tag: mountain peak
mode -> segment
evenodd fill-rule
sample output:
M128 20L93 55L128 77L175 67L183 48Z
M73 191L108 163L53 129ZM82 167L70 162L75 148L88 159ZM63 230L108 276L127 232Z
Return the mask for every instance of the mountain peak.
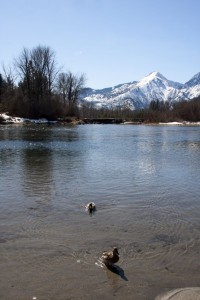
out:
M139 81L139 86L142 86L148 84L153 81L157 81L158 79L163 81L166 82L167 80L160 72L156 71L152 72Z
M200 72L195 75L187 82L185 84L186 87L191 87L197 85L199 85L200 83Z
M142 80L146 80L150 81L156 79L154 78L159 78L163 80L168 80L159 72L155 71L150 73L149 74L142 79Z
M163 76L160 72L156 71L154 71L148 74L154 76L159 77L163 77Z

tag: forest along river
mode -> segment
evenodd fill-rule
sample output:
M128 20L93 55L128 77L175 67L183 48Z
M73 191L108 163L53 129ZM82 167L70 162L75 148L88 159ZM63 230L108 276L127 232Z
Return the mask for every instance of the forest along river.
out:
M74 299L154 299L160 294L176 288L199 286L200 280L200 151L200 127L175 126L91 125L68 126L28 125L0 125L0 276L0 299L12 300L17 299L57 300ZM98 260L104 250L109 250L117 245L120 255L116 273L99 266ZM91 201L96 202L97 212L91 215L85 212L84 205Z

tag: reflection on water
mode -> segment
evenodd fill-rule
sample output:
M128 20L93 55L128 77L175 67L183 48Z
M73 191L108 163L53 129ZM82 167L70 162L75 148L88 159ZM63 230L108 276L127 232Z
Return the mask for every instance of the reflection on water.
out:
M200 166L200 142L199 127L135 126L98 125L68 126L28 125L30 126L0 126L0 163L1 167L0 178L0 218L1 222L0 237L1 257L0 262L4 277L0 285L2 299L13 299L16 294L19 299L32 299L37 293L37 299L66 299L66 293L70 299L93 299L94 294L100 299L145 299L153 299L162 291L183 286L194 286L199 284L200 208L199 196ZM103 250L114 246L118 247L121 255L120 260L113 270L98 268L94 265ZM85 205L89 202L95 202L97 209L95 214L89 215L85 210ZM25 292L24 285L28 287Z
M24 149L24 153L22 154L21 161L24 172L23 171L24 181L23 179L25 193L29 194L29 196L35 196L35 194L41 196L49 193L51 189L53 182L53 175L51 151L52 150L44 148L32 149L28 148Z

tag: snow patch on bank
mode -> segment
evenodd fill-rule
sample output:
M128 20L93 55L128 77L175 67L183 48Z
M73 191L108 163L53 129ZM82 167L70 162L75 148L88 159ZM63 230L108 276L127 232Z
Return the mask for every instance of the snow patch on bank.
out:
M185 121L181 122L168 122L164 123L160 122L159 125L200 125L200 122L194 122Z
M0 123L5 124L19 124L28 123L43 124L52 123L56 123L56 121L52 121L50 122L46 119L45 118L39 119L32 119L16 117L12 117L7 114L9 113L4 113L0 114Z

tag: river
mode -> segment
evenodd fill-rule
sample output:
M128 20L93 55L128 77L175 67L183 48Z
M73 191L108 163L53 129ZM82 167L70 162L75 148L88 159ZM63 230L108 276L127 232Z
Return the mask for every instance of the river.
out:
M200 248L200 127L190 126L110 125L86 125L70 126L48 125L0 125L0 262L1 268L0 299L11 300L16 299L25 300L29 299L46 300L85 299L124 299L151 300L161 293L176 288L191 286L199 286L200 278L199 268ZM104 250L111 250L114 246L118 247L120 258L116 268L117 272L112 272L99 264L99 258ZM83 207L90 201L95 202L97 209L94 214L88 214Z

